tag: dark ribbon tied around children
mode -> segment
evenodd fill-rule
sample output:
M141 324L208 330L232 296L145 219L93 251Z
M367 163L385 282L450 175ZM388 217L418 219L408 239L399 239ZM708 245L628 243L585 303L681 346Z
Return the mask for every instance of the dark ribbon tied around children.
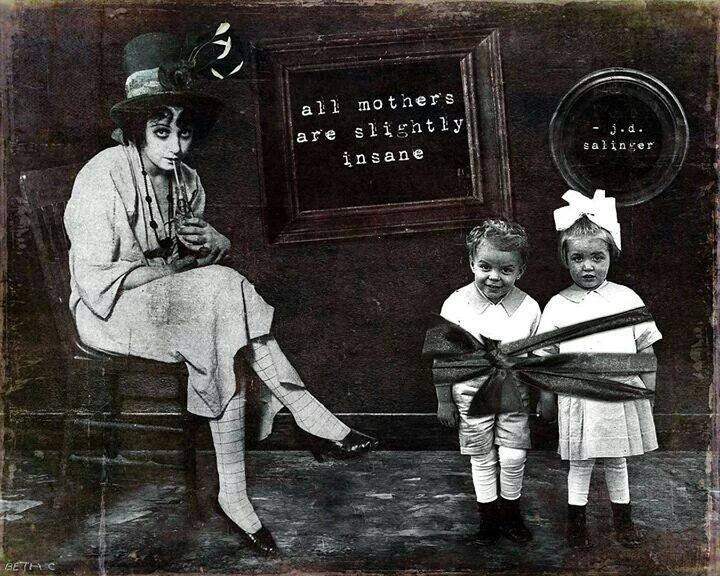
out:
M433 359L433 378L436 386L450 386L456 383L479 379L483 380L470 406L469 414L474 416L528 410L522 384L553 393L606 401L620 401L652 398L653 391L616 380L612 378L657 371L657 362L654 354L610 353L565 353L542 356L525 356L527 353L580 337L652 321L652 317L646 307L639 307L628 311L576 324L508 343L487 339L480 341L461 327L435 314L427 332L422 355Z

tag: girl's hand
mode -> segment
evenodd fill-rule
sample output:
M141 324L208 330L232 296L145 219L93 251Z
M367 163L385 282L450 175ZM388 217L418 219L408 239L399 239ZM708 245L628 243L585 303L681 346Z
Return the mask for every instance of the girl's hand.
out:
M442 425L451 428L455 428L457 425L459 416L457 408L454 402L438 402L437 417Z
M180 224L177 230L179 241L190 250L197 253L197 265L202 266L217 263L227 254L230 249L230 241L207 222L199 218L192 217L184 219Z
M645 387L653 391L657 390L656 389L656 372L650 372L646 373L641 373L640 377ZM641 354L650 354L654 355L654 350L652 345L638 352ZM652 409L654 412L655 398L654 394L649 400Z

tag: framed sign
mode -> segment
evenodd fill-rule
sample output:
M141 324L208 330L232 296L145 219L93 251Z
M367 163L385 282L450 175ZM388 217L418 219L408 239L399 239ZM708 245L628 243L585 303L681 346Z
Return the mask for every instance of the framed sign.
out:
M278 244L467 226L486 214L511 215L510 186L498 31L494 30L447 30L431 32L387 33L259 42L257 54L261 154L266 230L270 243Z
M619 68L610 68L593 73L580 80L561 101L550 123L550 141L553 158L566 182L574 189L590 194L596 189L603 189L616 198L619 205L633 205L650 199L661 193L672 181L682 166L688 146L689 132L685 114L678 100L664 84L652 76L635 70Z

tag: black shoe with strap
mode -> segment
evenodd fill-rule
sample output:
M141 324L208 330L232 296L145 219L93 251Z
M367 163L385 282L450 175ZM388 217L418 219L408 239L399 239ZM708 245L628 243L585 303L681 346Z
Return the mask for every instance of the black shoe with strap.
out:
M590 543L587 530L586 513L586 506L572 505L568 504L568 509L566 529L566 540L569 547L574 548L586 548L590 546Z
M644 540L641 532L637 529L632 520L631 507L630 503L624 504L611 503L613 514L613 522L616 538L621 545L628 548L635 548L640 546Z
M334 441L317 437L303 431L304 442L314 457L319 463L329 459L340 460L345 460L358 458L378 446L379 442L376 438L367 435L355 430L351 429L347 435L341 440Z
M520 499L509 500L499 497L499 528L500 534L515 543L526 543L532 540L532 534L526 525L522 516L519 505Z
M498 505L497 500L487 503L476 503L480 518L479 529L473 540L482 545L490 545L496 542L500 535L498 531Z

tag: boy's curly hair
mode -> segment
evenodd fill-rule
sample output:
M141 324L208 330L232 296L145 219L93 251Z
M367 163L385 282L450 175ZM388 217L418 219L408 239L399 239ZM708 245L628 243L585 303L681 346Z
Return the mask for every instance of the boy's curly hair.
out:
M484 241L488 241L497 249L503 251L516 251L520 254L523 266L527 263L530 251L529 240L526 231L521 225L502 218L496 219L487 219L470 231L466 238L466 245L470 261L474 260L479 245Z
M567 243L570 238L592 237L596 237L606 242L610 253L611 261L615 260L620 255L620 251L617 247L610 233L605 229L595 223L585 216L583 216L565 230L561 231L558 237L558 255L563 265L568 269L567 250Z

